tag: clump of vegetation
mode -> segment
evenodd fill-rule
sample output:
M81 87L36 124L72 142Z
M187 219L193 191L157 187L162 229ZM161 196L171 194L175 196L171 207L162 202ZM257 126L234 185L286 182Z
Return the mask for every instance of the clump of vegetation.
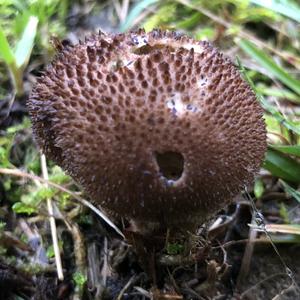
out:
M300 62L299 44L300 8L296 1L283 0L266 2L257 0L198 1L108 1L101 4L77 1L73 2L53 0L25 0L21 1L5 0L0 3L1 24L0 35L0 211L0 298L34 299L141 299L145 298L164 299L212 299L217 296L264 299L278 295L295 299L299 298L299 259L293 247L299 247L300 157L300 120L299 116L300 88L299 74ZM71 37L86 30L87 22L76 22L76 31L68 21L76 16L80 19L101 20L104 15L105 23L90 22L89 26L99 29L111 26L115 30L118 20L120 32L143 26L148 31L158 27L182 32L194 38L208 40L218 47L235 62L255 92L263 108L268 132L268 149L262 169L256 178L253 188L249 188L227 208L219 212L214 218L199 229L197 235L191 233L189 241L194 246L192 252L184 253L187 248L179 241L170 241L167 236L159 237L166 243L163 251L157 257L161 272L155 276L156 287L143 272L129 245L122 239L120 231L96 207L90 206L77 186L52 162L46 162L33 141L25 103L36 76L54 54L50 41L52 36ZM126 236L127 220L113 220Z
M21 1L4 0L0 5L0 15L2 21L0 31L0 42L1 44L0 57L5 63L8 69L13 86L13 93L21 97L24 93L24 85L26 81L24 77L24 73L27 69L33 46L35 46L33 56L38 51L47 60L51 49L49 42L52 35L64 36L65 28L64 22L66 15L68 2L55 0L45 1L31 1L27 0Z

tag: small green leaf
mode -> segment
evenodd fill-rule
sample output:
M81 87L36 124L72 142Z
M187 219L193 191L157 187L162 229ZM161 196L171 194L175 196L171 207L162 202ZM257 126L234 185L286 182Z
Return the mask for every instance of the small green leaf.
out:
M70 177L64 173L64 172L60 167L56 166L55 166L51 169L51 173L49 177L49 180L53 182L58 184L62 184L68 181L70 181Z
M300 164L295 160L287 156L280 152L273 149L268 149L265 160L264 164L264 168L271 172L274 176L281 178L287 181L298 183L300 182Z
M26 65L27 61L28 61L34 44L34 40L36 35L37 30L38 18L34 16L30 16L30 17L25 28L20 41L17 43L15 52L16 62L17 67L21 68L19 67Z
M45 200L49 198L53 197L53 196L55 193L55 189L51 188L52 187L41 186L37 192L37 193L36 197L41 200Z
M12 49L11 49L6 37L2 28L0 26L0 58L2 58L8 66L14 63L15 62L15 58Z
M7 133L11 135L14 134L18 133L20 131L25 129L29 129L31 126L31 124L30 119L25 117L22 123L12 126L8 128L7 129Z
M50 259L54 257L55 255L54 249L53 245L50 245L47 250L46 253L47 257Z
M171 255L176 255L182 253L184 249L184 246L178 243L168 243L167 245L167 249L166 249L168 254Z
M48 258L54 258L55 256L54 248L52 244L47 248L46 254ZM61 250L63 246L63 242L64 241L60 240L58 242L59 249Z
M215 35L215 30L211 27L203 27L198 31L196 32L194 36L195 36L195 39L200 40L206 39L211 40L212 40Z
M0 166L5 168L6 167L10 167L11 165L9 159L10 149L5 148L0 146Z
M285 203L280 203L280 206L279 213L284 222L284 223L288 224L290 223L288 211L287 207L283 204Z
M55 193L55 189L49 187L43 186L41 186L37 189L31 190L30 192L21 196L21 202L28 206L32 207L33 208L37 208L40 204L43 201L49 198L52 198Z
M256 198L258 199L263 195L264 191L264 185L262 180L261 179L257 179L255 182L254 189L254 193Z
M300 157L300 145L269 145L271 148L279 151L283 153L292 155Z
M7 249L1 246L0 247L0 256L3 257L6 255L7 251Z
M37 212L36 208L33 207L26 204L22 202L16 202L12 207L13 211L18 214L24 213L30 215L33 213Z
M84 214L80 214L79 218L77 222L81 225L88 225L92 226L93 224L93 219L90 214L88 215Z
M87 280L86 276L80 272L75 272L73 275L73 279L77 286L79 286L81 288L83 287Z
M274 133L279 135L283 135L288 141L288 131L280 125L280 124L275 117L270 114L264 114L264 118L267 129L267 132ZM279 138L278 140L281 142L281 141Z
M10 136L10 137L6 135L5 137L0 137L0 166L5 168L10 167L12 167L12 165L10 161L10 153L12 148L14 144L14 140L13 136Z
M0 221L0 231L4 230L6 225L6 223L2 221Z
M278 79L295 92L300 95L300 81L296 79L289 74L281 67L269 56L262 50L258 49L253 43L247 40L240 40L238 43L241 48L249 55L254 59L269 72Z

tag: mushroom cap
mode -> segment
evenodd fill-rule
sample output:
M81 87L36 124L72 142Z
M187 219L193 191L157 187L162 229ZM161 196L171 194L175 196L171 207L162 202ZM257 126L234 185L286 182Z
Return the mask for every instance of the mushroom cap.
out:
M61 46L56 57L36 83L28 102L35 137L43 152L69 173L84 189L94 202L113 212L140 222L158 222L167 226L188 222L202 222L232 201L241 190L252 182L261 165L266 148L266 131L261 108L253 92L231 61L206 42L200 42L176 33L157 30L147 33L140 30L124 34L110 35L99 33L74 46Z

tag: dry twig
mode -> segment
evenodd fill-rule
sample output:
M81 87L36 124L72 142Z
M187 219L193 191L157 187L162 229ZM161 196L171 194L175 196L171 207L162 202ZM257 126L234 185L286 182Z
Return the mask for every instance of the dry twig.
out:
M47 198L47 205L49 216L50 226L52 239L55 258L55 260L57 271L58 280L63 281L64 279L62 264L59 247L58 241L56 224L54 216L54 211L52 201L50 198ZM44 179L48 181L49 180L47 168L46 158L44 154L42 154L41 157L41 165L43 176ZM46 188L48 185L46 182L45 184Z

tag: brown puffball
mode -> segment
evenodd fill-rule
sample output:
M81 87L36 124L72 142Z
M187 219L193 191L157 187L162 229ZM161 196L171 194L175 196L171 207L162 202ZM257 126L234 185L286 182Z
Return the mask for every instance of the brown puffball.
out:
M153 31L149 33L141 30L124 34L110 35L102 34L94 35L75 46L62 46L54 60L37 82L31 94L28 104L35 137L43 152L71 175L84 189L94 202L113 212L142 224L159 224L162 228L201 224L212 215L232 201L234 196L252 182L260 167L266 148L266 132L261 108L248 84L244 81L233 63L207 42L200 42L173 32Z

